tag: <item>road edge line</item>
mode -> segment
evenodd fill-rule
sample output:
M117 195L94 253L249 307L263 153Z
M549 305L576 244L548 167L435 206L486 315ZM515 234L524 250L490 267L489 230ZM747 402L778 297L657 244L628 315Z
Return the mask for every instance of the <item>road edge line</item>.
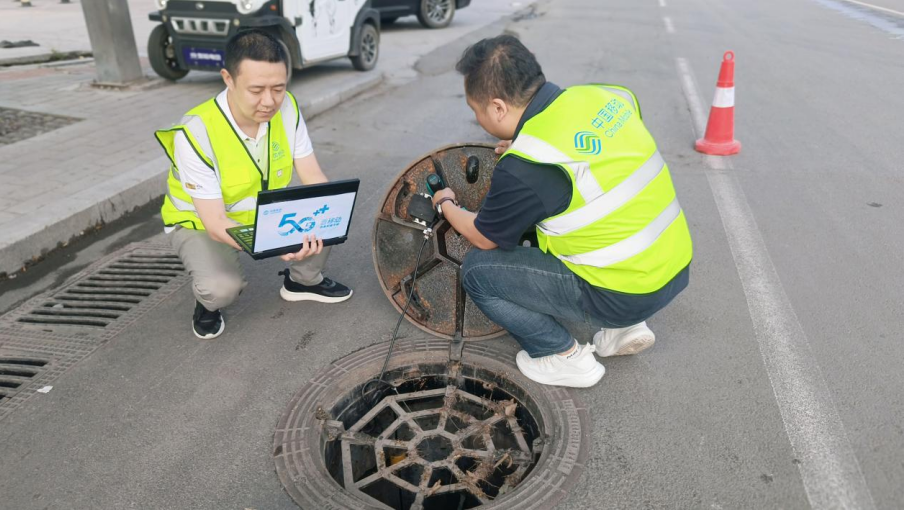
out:
M744 292L759 348L790 444L794 452L804 489L811 506L816 509L874 509L875 505L824 376L814 357L810 343L787 296L741 186L732 172L733 167L727 157L704 156L705 163L714 171L706 174L721 219ZM687 59L677 57L676 66L691 115L695 137L705 130L705 111Z

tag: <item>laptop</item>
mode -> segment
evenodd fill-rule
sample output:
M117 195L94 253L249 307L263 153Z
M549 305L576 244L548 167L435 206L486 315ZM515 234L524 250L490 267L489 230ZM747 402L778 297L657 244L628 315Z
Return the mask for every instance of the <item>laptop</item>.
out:
M258 193L255 224L228 228L227 232L243 250L257 260L300 251L304 236L313 235L322 238L324 247L346 242L348 234L360 180L352 179L321 184L292 187L277 190L263 191Z

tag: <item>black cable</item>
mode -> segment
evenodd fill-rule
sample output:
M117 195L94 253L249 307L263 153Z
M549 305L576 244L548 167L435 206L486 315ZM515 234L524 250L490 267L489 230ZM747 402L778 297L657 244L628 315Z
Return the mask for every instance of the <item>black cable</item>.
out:
M373 383L378 383L391 386L388 382L384 382L383 378L389 363L392 354L399 329L401 324L410 305L415 292L417 277L423 251L429 239L429 235L426 235L420 248L416 261L415 268L413 274L411 289L405 305L399 317L391 339L389 349L387 354L381 371L378 377L367 381L363 386L361 392L362 399L366 399L366 389ZM372 403L368 405L370 409L376 403Z

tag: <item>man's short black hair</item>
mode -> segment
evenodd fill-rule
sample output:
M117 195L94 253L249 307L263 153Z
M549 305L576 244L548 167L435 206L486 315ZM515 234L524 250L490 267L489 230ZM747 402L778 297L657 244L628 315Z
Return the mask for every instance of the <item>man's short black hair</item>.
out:
M224 67L233 77L237 77L240 64L244 59L274 63L283 63L288 66L289 58L285 50L276 37L269 33L258 29L249 29L238 32L227 41Z
M484 39L466 49L456 66L456 70L465 76L466 95L474 101L485 103L497 97L512 105L519 107L525 106L546 80L541 68L534 55L515 37L508 35L502 35L497 37Z

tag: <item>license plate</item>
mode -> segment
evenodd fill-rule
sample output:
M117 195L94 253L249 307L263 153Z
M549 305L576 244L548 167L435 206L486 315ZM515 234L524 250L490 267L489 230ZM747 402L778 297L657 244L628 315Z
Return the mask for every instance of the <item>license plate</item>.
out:
M203 48L183 47L183 56L185 61L188 66L209 67L219 69L223 67L224 59L224 51L220 50Z

